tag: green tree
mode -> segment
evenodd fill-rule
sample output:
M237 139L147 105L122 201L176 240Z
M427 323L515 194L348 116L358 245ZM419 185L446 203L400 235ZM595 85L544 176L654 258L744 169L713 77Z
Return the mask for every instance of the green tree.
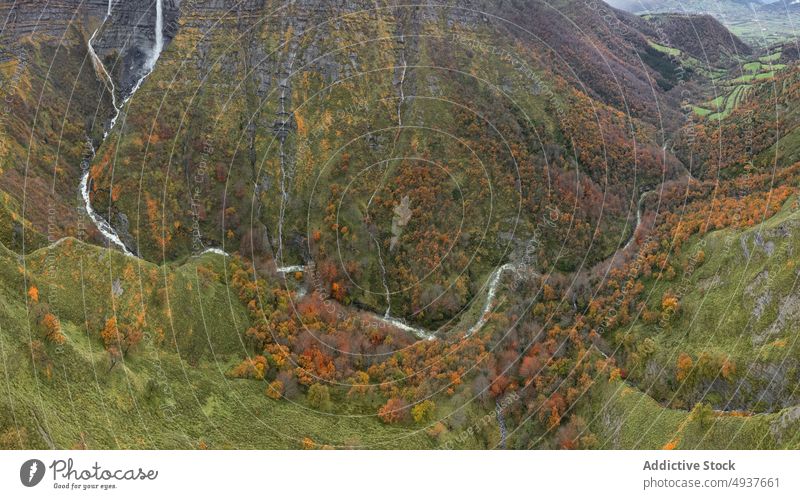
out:
M309 387L307 399L311 407L322 410L327 410L330 406L330 395L328 387L317 383L315 383Z

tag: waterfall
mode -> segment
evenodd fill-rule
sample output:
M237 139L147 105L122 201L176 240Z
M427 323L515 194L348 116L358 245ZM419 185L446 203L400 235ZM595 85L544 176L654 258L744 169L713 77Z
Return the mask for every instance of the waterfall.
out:
M494 306L494 302L502 274L506 271L515 271L516 269L515 265L511 264L506 264L495 270L495 272L490 277L486 300L480 316L477 322L467 332L465 336L470 336L478 331L484 326L488 319L488 315Z
M90 169L89 164L95 155L95 150L90 140L88 140L88 145L90 149L91 153L86 157L81 165L84 171L82 177L80 187L80 191L87 213L94 224L101 233L107 240L120 248L127 256L133 256L133 253L129 251L112 226L95 211L91 204L89 190L89 179Z
M156 0L156 39L149 58L145 63L145 72L134 86L130 94L118 106L116 98L116 91L113 80L95 51L92 44L99 30L95 30L88 42L88 51L97 72L110 92L116 113L104 135L104 140L114 126L124 106L138 89L142 83L153 70L163 48L163 0ZM89 139L88 144L91 152L82 163L83 174L80 185L80 191L88 215L101 234L111 243L117 246L128 256L135 256L127 248L111 225L93 209L90 200L90 163L95 155L95 148ZM278 229L279 233L279 243L278 254L281 255L282 227L285 203L288 198L288 179L283 148L288 128L288 114L284 103L287 98L288 77L281 81L280 108L279 114L282 121L278 122L278 131L280 146L282 179L281 180L281 193L282 203ZM387 310L383 317L373 315L377 320L412 334L420 339L430 341L437 339L439 331L431 331L409 325L404 320L390 316L389 290L385 277L385 268L381 257L381 265L383 272L383 282L387 296ZM493 307L500 280L504 271L516 269L513 264L505 264L496 270L490 277L486 300L480 318L466 333L467 337L479 331L486 323L488 314ZM398 127L402 126L400 108L405 100L402 87L406 74L406 62L403 54L403 68L401 77L400 100L398 108ZM276 270L281 273L288 273L306 271L306 267L302 265L281 266ZM226 252L218 248L208 248L200 254L210 253L228 256ZM110 19L113 0L109 0L107 13L102 23ZM290 75L293 62L293 56L286 72Z
M157 0L156 7L155 42L148 58L145 62L143 74L135 84L129 94L118 105L115 85L113 79L106 69L93 47L93 43L101 27L94 31L89 40L87 49L96 72L110 92L115 113L108 126L104 131L103 140L105 140L117 122L123 108L136 92L144 81L152 72L164 46L163 29L163 0ZM96 212L91 205L89 188L90 178L90 164L95 155L95 148L89 139L89 147L91 152L84 160L81 166L83 171L79 190L85 206L86 211L99 232L111 243L117 246L128 256L135 256L125 245L111 224ZM207 248L201 254L210 253L229 256L224 250L217 248ZM108 6L106 15L103 20L101 26L106 23L112 14L113 0L108 0Z
M290 81L293 71L296 43L292 39L287 46L288 52L287 56L283 63L283 67L278 75L280 87L278 116L274 125L274 130L278 138L279 143L280 179L280 201L278 219L276 260L283 263L283 227L287 205L289 198L289 192L294 176L293 165L285 150L285 143L290 131L290 119L292 114L287 110L286 101L288 100L291 106L291 92Z
M81 165L83 171L79 189L87 213L99 232L111 243L119 247L128 256L134 255L127 248L111 225L96 212L91 204L89 188L90 174L90 164L96 152L91 140L87 138L87 144L91 153L84 159ZM88 42L87 47L93 66L111 94L112 102L116 114L112 120L108 130L104 131L104 140L118 118L121 107L117 105L115 85L112 78L106 69L93 47L93 42L100 28L98 27L91 36ZM104 25L111 15L112 0L109 0L107 13L102 22Z
M152 49L149 57L145 64L145 73L148 74L153 70L158 59L163 49L163 0L156 0L156 13L155 36L155 43Z
M102 22L100 27L95 30L88 41L88 50L93 66L98 74L104 82L111 95L112 100L112 104L115 110L115 115L112 119L108 129L104 131L104 139L113 127L119 117L121 106L117 105L116 90L113 79L106 69L93 47L93 43L101 27L107 22L111 15L112 11L112 4L113 0L109 0L107 13Z

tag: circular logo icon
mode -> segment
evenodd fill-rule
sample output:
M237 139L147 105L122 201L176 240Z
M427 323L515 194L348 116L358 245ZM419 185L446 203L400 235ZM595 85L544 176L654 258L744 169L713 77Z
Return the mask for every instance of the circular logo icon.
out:
M31 459L22 464L20 471L20 479L23 485L27 487L33 487L40 483L40 482L44 476L45 470L45 466L43 462L37 459Z

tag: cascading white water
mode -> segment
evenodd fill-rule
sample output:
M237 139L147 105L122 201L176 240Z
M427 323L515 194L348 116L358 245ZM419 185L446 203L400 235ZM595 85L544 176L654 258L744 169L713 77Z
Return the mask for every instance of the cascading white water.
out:
M155 43L145 64L145 70L143 76L137 81L129 95L125 98L121 104L117 104L116 88L112 78L97 54L93 47L93 42L99 31L100 27L94 31L88 42L88 51L96 71L100 75L110 92L115 113L108 127L104 132L103 138L105 139L114 127L121 113L123 107L138 89L146 78L152 72L163 49L163 0L157 0L156 9ZM90 141L91 154L82 166L84 170L80 185L80 192L88 215L102 235L109 241L120 248L126 255L133 256L109 222L100 216L94 209L91 204L89 189L89 179L90 171L89 164L95 153L95 149ZM111 16L113 0L109 0L106 15L103 20L101 26L105 24Z
M276 269L278 273L284 273L305 272L305 266L301 265L295 265L293 266L289 266L279 267Z
M494 301L502 275L505 271L512 270L516 268L514 265L509 263L502 266L495 270L495 271L490 278L489 286L485 303L478 321L467 332L465 336L467 337L479 331L484 326L488 319L488 315L494 305Z
M100 29L107 21L111 15L112 0L108 1L108 11L101 24L92 34L88 42L88 51L92 61L93 66L96 72L100 75L111 95L112 100L112 104L115 110L115 115L112 119L109 127L104 132L104 140L113 127L120 113L121 106L118 106L116 98L116 89L112 78L106 69L93 47L93 42Z
M116 91L113 80L91 44L98 33L99 27L91 36L88 45L88 50L93 64L112 94L112 102L116 113L104 135L104 140L113 128L124 106L153 70L163 48L163 0L156 0L156 39L149 58L146 62L144 74L136 83L127 97L117 106ZM112 243L118 246L126 255L135 256L128 250L111 225L94 211L90 201L89 190L89 164L96 152L90 140L88 145L92 153L82 165L84 172L80 185L81 194L88 214L99 231ZM486 300L479 319L467 332L465 336L469 336L480 330L487 321L487 314L492 309L502 273L515 267L511 264L506 264L496 270L490 278ZM437 338L438 331L430 331L409 325L401 319L390 317L390 307L383 317L375 316L380 321L429 341ZM276 270L281 273L288 273L306 271L305 266L296 265L280 267ZM200 254L210 253L228 256L226 252L217 248L208 248ZM109 0L107 13L103 23L107 21L112 12L112 0ZM282 183L282 195L284 202L288 195ZM285 98L285 89L282 89L281 105ZM401 89L400 106L405 99ZM402 126L401 116L398 112L398 124ZM405 80L405 66L400 81ZM281 113L286 115L285 108L281 107ZM283 151L280 152L283 160Z
M80 190L86 209L88 215L97 228L105 238L118 247L128 256L134 256L127 248L111 225L104 219L96 213L91 204L89 192L89 171L90 173L89 163L96 153L90 139L88 143L91 153L84 161L82 165L84 172L81 181Z
M156 5L155 43L151 51L150 55L145 64L145 73L148 74L153 70L158 59L163 49L163 0L157 0Z
M223 250L218 248L208 248L203 251L199 254L215 254L225 256L229 256L229 254Z
M91 204L89 188L90 164L96 152L91 140L87 140L91 153L82 164L83 172L79 188L84 204L87 213L98 230L108 241L117 246L128 256L134 255L127 248L111 225L96 212ZM104 133L104 139L119 115L120 109L116 100L116 91L113 80L94 49L92 44L100 28L99 26L93 33L88 42L88 51L95 69L104 81L111 95L112 104L115 109L115 116L112 120L111 125ZM109 0L107 13L102 22L101 27L111 15L112 0Z
M653 190L647 191L641 194L637 204L637 219L636 224L631 235L629 239L623 248L623 251L627 250L633 243L636 237L636 232L641 224L641 219L642 213L641 209L644 198L650 194L656 192Z

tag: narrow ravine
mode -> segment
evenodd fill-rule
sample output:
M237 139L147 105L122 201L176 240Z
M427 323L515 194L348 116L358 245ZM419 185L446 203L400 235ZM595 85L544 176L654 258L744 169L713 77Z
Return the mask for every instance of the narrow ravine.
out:
M401 33L399 41L401 45L400 53L401 63L401 72L399 80L399 97L397 110L398 126L399 130L403 126L402 117L402 107L405 101L404 85L408 68L407 64L405 46L405 37Z
M401 65L399 78L397 83L398 89L397 122L397 130L394 141L392 152L389 156L393 156L399 137L402 132L403 123L402 118L402 110L405 99L404 85L407 72L407 63L405 47L405 38L403 34L399 34L398 43L400 45L399 56ZM368 233L377 250L377 261L380 269L382 286L383 286L386 303L386 309L384 315L384 319L391 320L391 294L387 278L388 272L385 265L380 238L375 234L374 225L368 228ZM367 204L366 210L369 224L369 211L378 189L375 189ZM388 173L389 164L386 163ZM380 184L383 185L383 178Z
M633 229L631 235L626 243L623 248L623 252L631 246L635 240L637 232L641 224L642 212L642 204L646 196L655 192L655 190L650 190L642 193L639 198L637 204L637 214L636 224Z
M500 280L504 272L517 269L515 265L508 263L498 268L491 274L485 303L478 320L466 333L464 337L468 337L477 332L485 325L488 319L488 315L493 308Z
M111 225L95 211L91 203L90 194L90 165L96 154L96 150L91 140L87 137L87 145L90 152L83 160L81 166L83 174L78 188L87 213L98 230L108 242L118 247L127 255L132 256L133 254L125 245ZM99 31L111 16L112 0L109 0L107 12L100 26L92 34L87 44L87 48L95 71L101 78L111 96L115 114L108 129L104 131L103 139L105 139L120 113L121 106L117 105L115 86L113 80L100 59L93 47L93 42Z
M87 44L87 49L96 72L103 81L111 96L115 114L103 135L104 141L113 129L125 105L139 88L143 82L152 72L163 49L163 0L157 0L156 9L155 43L145 64L145 71L141 78L135 84L130 94L118 105L117 100L116 89L113 79L94 49L93 43L99 31L111 16L113 0L109 0L106 15L101 24L92 34ZM96 154L96 150L90 139L87 144L91 153L84 158L81 167L83 172L79 188L86 212L98 230L108 242L119 248L128 256L134 256L134 252L128 249L111 224L95 211L91 203L90 166Z
M669 181L666 180L658 186L650 190L643 192L640 196L637 203L637 219L636 224L632 232L630 237L622 249L625 251L631 246L635 239L637 232L641 225L643 211L642 208L645 197L662 189ZM680 163L686 173L686 179L687 183L695 182L699 182L692 174L689 168L676 156L674 156ZM668 140L662 147L662 153L666 158L666 154L669 143Z
M387 270L384 263L380 242L374 234L370 231L371 237L376 246L378 254L378 261L381 272L381 279L384 290L385 298L387 307L384 313L384 317L387 318L391 317L391 293L388 285L387 276Z
M88 215L100 233L112 244L120 248L125 255L132 256L134 254L127 248L111 225L95 211L91 204L90 197L90 187L89 183L90 175L90 164L96 153L95 149L90 139L87 139L87 144L90 149L90 154L85 157L81 165L83 173L80 185L80 192Z

